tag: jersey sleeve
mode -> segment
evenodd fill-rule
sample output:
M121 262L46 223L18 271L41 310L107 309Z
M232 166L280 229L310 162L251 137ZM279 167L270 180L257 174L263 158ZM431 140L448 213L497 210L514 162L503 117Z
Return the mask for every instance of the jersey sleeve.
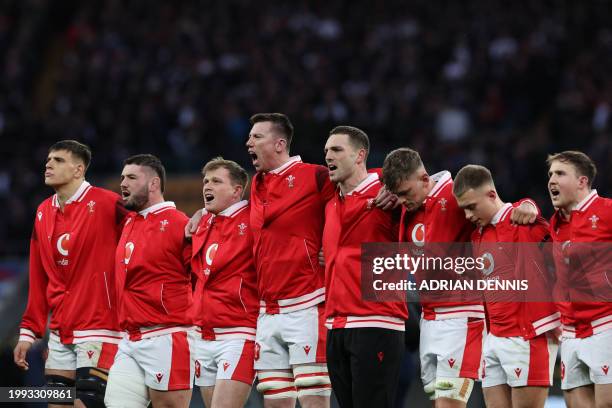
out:
M326 203L333 198L336 188L329 178L329 172L327 168L323 166L317 166L315 175L317 184L318 191L320 192L321 196Z
M29 272L29 284L28 303L21 322L20 327L19 341L27 341L32 342L43 337L45 332L49 308L46 296L46 291L48 278L43 266L40 255L40 247L36 231L36 220L35 222L30 243Z

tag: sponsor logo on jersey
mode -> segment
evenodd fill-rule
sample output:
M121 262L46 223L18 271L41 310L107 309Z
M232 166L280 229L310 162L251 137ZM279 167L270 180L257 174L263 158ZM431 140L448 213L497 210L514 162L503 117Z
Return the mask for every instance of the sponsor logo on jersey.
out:
M488 276L493 272L494 268L495 265L493 256L489 253L487 252L482 255L484 267L482 271L482 275Z
M128 242L125 244L124 257L124 264L127 265L128 265L134 250L134 245L132 242Z
M218 243L212 243L207 249L205 255L207 265L211 266L215 256L218 249Z
M68 233L64 233L58 238L57 243L57 249L59 253L63 256L68 256L69 254L69 248L70 234Z
M413 228L411 234L411 239L414 244L419 247L420 247L424 246L425 242L425 228L424 224L421 223L417 223Z

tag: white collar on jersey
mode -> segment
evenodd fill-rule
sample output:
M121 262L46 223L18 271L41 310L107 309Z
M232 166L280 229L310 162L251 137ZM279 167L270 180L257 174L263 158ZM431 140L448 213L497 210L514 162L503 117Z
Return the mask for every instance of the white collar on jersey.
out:
M379 177L377 173L368 173L367 177L361 182L352 190L345 195L347 196L351 195L354 193L361 193L377 181L379 181Z
M220 216L231 217L237 213L240 210L248 205L248 201L247 200L243 200L233 204L222 211L218 214Z
M64 204L69 204L80 199L88 187L90 187L90 183L85 180L83 180L83 181L77 190ZM53 196L53 205L57 207L59 207L59 200L58 198L57 193Z
M451 173L445 170L434 174L429 178L436 183L427 196L428 197L435 197L440 191L448 182L452 180Z
M301 162L301 157L298 155L294 156L292 156L288 161L279 167L275 169L269 171L269 173L275 174L279 174L285 170L288 167L297 162Z
M575 206L573 210L578 211L585 211L590 205L598 196L597 190L593 189L582 201Z
M160 203L151 206L139 212L140 215L146 218L149 213L155 212L159 212L172 208L176 208L175 203L171 201L165 201Z
M490 223L491 225L495 225L501 221L503 221L512 205L511 203L504 203L500 209L498 211L493 217Z

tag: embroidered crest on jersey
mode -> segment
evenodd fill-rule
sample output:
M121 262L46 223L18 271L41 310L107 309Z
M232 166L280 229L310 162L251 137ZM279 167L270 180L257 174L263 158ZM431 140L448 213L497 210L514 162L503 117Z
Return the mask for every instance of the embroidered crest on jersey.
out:
M289 175L286 179L288 183L288 188L293 188L294 186L295 177L293 175Z
M42 214L43 216L42 212L38 212L37 216L39 221L43 220L42 219Z
M239 230L239 235L245 235L245 232L247 228L247 225L245 223L241 223L237 226Z
M88 202L87 206L89 209L89 213L94 213L95 209L96 202L92 200Z
M589 219L591 222L591 228L593 229L598 229L597 222L599 219L599 217L597 215L593 214Z
M166 230L166 226L170 223L165 219L161 221L160 222L160 230L161 232L165 232Z
M439 202L441 207L440 209L441 211L445 211L448 209L446 208L447 200L444 198L440 199Z

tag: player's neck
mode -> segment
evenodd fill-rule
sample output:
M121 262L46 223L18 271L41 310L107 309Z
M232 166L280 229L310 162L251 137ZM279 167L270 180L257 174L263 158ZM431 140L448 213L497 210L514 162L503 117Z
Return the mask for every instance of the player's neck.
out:
M143 211L153 206L161 203L165 201L163 195L159 194L155 194L155 195L150 196L148 201L147 202L140 211Z
M67 200L74 196L77 191L85 180L83 179L75 179L70 182L55 189L59 203L61 209L63 209Z
M579 204L583 202L592 191L591 189L584 189L582 190L578 190L575 198L574 202L571 203L571 207L569 207L570 212L576 208Z
M270 167L269 165L270 171L271 171L279 168L288 162L291 158L289 154L285 152L285 153L275 156L273 156L270 160Z
M358 166L360 167L356 168L352 175L348 177L345 181L337 183L343 195L347 194L354 190L358 185L368 177L367 169L363 166Z

